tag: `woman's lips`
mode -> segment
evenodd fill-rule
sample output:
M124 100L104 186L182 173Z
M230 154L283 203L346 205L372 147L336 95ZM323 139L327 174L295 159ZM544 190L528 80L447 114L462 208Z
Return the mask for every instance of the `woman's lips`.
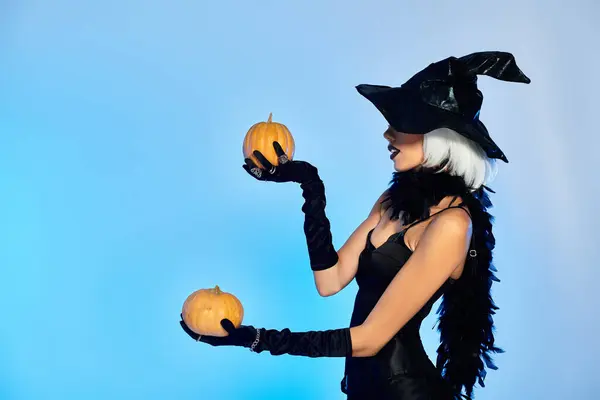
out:
M398 155L400 151L396 148L394 147L390 144L389 146L388 144L388 149L391 153L390 155L390 159L392 159L392 160Z

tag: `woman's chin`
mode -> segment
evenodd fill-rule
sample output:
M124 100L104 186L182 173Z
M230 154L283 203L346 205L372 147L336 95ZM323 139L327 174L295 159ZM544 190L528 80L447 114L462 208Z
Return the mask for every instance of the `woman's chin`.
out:
M421 163L410 162L406 162L409 160L403 160L396 158L393 163L393 167L396 172L406 172L419 167Z
M396 172L402 172L406 171L406 167L402 164L404 163L399 162L399 160L394 160L394 162L393 167Z

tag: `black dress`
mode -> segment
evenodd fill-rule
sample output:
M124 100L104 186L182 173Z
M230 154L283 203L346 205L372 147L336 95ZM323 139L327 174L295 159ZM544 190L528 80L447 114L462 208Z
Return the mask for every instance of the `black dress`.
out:
M456 398L429 358L421 342L419 331L422 321L430 312L433 305L442 295L448 286L454 284L453 280L449 279L408 323L373 357L347 357L345 364L345 375L341 383L343 392L347 394L349 400L448 400ZM412 252L405 243L404 236L408 229L423 220L419 220L401 231L390 236L386 242L376 249L371 241L372 229L368 234L365 248L360 256L356 279L359 288L355 301L350 326L354 327L363 323L397 273L411 256ZM462 208L460 205L448 208Z

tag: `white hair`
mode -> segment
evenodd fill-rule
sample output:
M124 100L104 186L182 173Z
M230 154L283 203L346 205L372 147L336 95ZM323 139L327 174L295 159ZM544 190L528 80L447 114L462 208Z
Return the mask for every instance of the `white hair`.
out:
M479 189L482 185L486 185L495 178L497 171L497 166L495 160L488 158L484 150L475 142L459 134L453 130L446 128L439 128L424 135L424 142L423 146L424 154L424 161L423 166L427 168L442 168L440 172L445 171L451 175L460 176L463 178L467 186L474 190Z

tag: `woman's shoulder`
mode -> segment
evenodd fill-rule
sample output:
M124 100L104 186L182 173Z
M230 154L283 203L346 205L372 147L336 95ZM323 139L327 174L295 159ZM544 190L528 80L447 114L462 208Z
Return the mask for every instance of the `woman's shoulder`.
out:
M452 199L447 203L431 214L432 219L425 230L442 232L445 235L457 235L461 236L465 235L469 235L472 228L471 214L466 205L461 202L463 201L452 201Z

